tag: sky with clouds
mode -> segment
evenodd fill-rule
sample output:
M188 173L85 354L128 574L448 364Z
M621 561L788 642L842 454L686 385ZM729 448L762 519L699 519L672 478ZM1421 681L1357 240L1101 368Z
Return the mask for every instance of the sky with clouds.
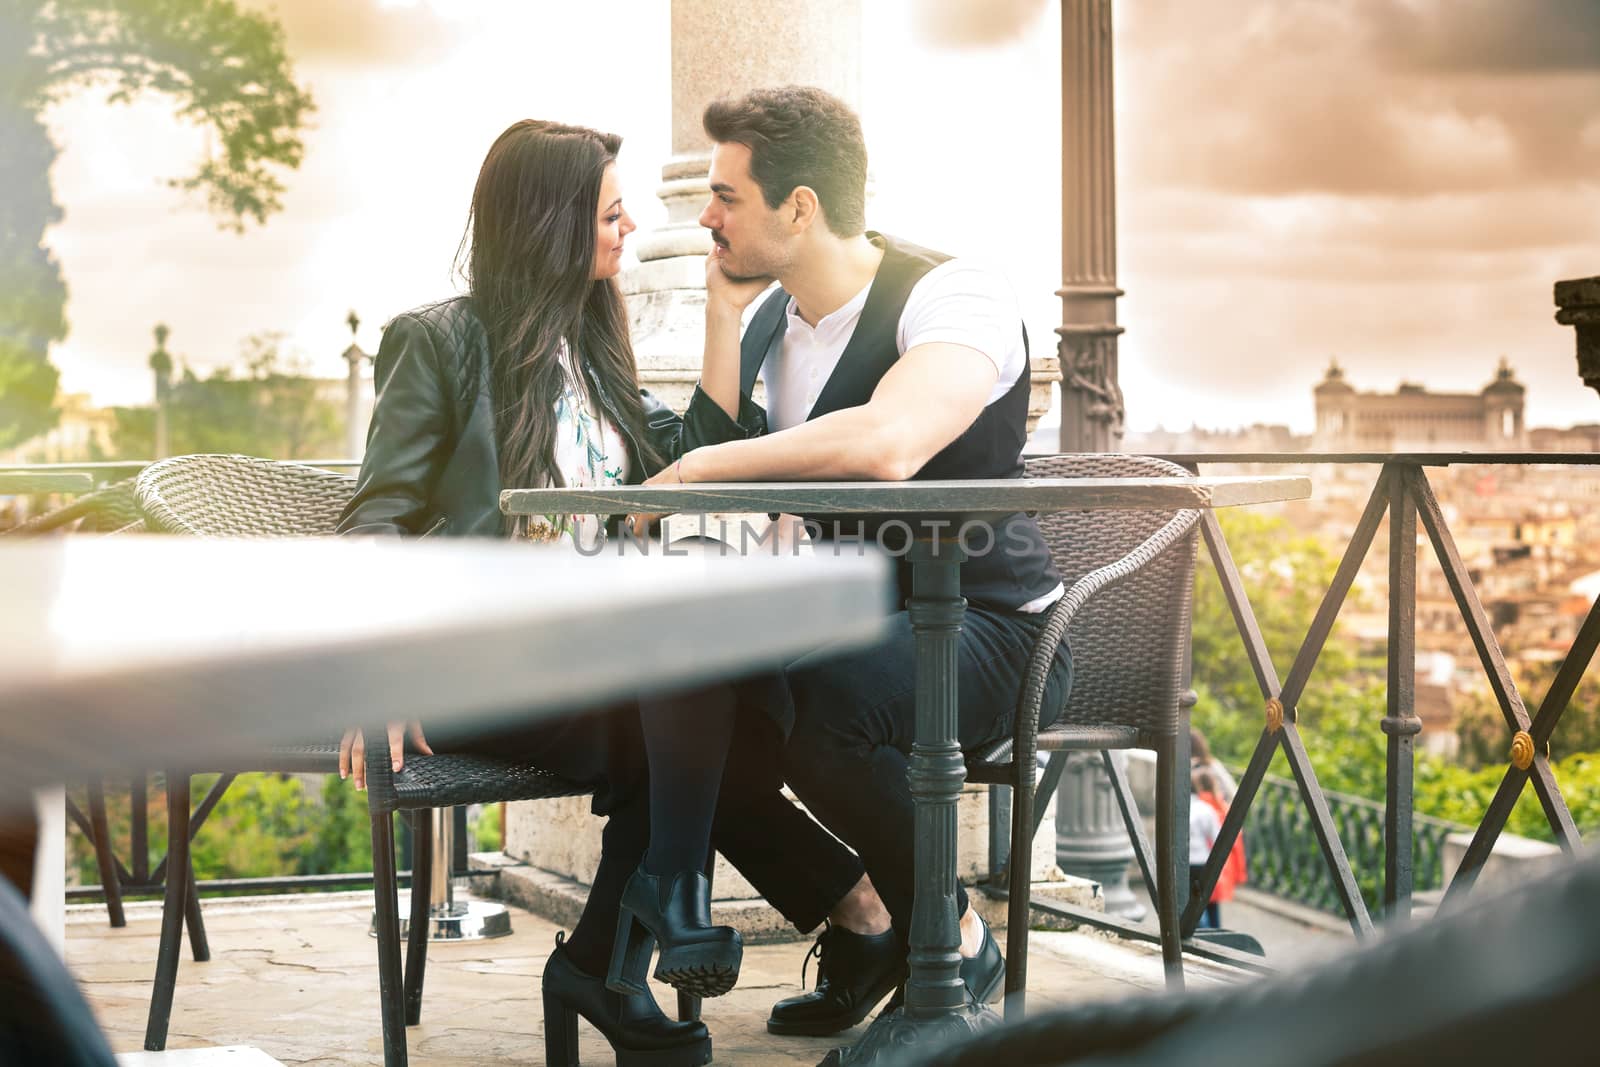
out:
M1526 384L1532 425L1600 421L1600 410L1574 374L1572 332L1553 323L1552 282L1600 272L1600 2L1572 0L1121 0L1115 4L1122 377L1132 429L1268 422L1310 428L1311 387L1334 356L1359 388L1391 389L1403 379L1449 390L1477 390L1505 355ZM374 350L381 322L402 309L454 291L450 271L481 153L506 124L529 115L597 125L625 136L621 170L629 207L644 230L665 221L654 192L669 151L670 64L668 0L576 4L538 0L248 0L280 14L297 74L318 100L303 166L288 176L284 211L265 226L234 236L164 184L209 150L205 133L183 126L159 98L114 107L93 92L56 106L48 120L62 152L53 179L67 217L47 235L68 280L71 335L54 353L65 387L108 403L147 402L152 325L168 323L173 352L201 372L236 359L244 337L273 330L318 373L340 375L350 308L361 314L360 344ZM1006 0L1010 32L931 35L918 16L960 0L868 0L862 31L862 110L876 183L870 225L1002 267L1017 285L1035 344L1053 342L1060 271L1059 9L1057 0Z

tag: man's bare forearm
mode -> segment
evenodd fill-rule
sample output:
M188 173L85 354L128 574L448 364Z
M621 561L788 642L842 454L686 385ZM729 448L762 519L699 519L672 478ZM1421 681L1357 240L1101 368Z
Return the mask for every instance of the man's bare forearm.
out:
M785 480L903 480L916 472L898 443L895 425L869 404L832 412L779 433L700 448L684 458L683 478L697 482Z
M706 325L701 382L701 388L729 417L737 420L740 412L740 311L711 298L706 306Z

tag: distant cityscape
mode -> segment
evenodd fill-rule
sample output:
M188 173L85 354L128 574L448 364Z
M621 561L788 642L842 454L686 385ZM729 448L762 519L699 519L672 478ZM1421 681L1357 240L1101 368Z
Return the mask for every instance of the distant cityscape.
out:
M1490 381L1476 393L1438 393L1421 384L1402 382L1394 392L1360 391L1349 382L1337 361L1331 361L1323 378L1313 388L1316 418L1312 434L1294 434L1287 425L1262 423L1235 429L1156 430L1125 435L1123 450L1140 454L1308 452L1492 452L1497 451L1600 452L1600 422L1561 428L1527 428L1524 415L1526 392L1508 361L1502 358Z
M1287 424L1259 423L1233 429L1160 429L1125 434L1122 451L1139 454L1332 452L1447 452L1476 451L1600 452L1600 422L1564 427L1527 427L1524 416L1526 391L1508 362L1502 358L1490 381L1476 393L1439 393L1417 383L1402 383L1391 393L1355 389L1336 360L1330 363L1322 379L1313 386L1316 419L1313 433L1295 434ZM115 422L111 408L95 406L87 394L65 394L59 398L60 417L56 428L0 454L1 463L71 463L113 458L112 430ZM348 377L316 379L318 396L355 411L358 432L350 440L361 441L372 402L370 359L352 345L361 378L353 391ZM1055 452L1059 423L1053 410L1030 435L1029 453ZM117 456L120 460L152 457Z
M1600 478L1573 476L1574 468L1520 464L1468 463L1428 468L1428 476L1508 662L1514 667L1559 661L1567 652L1600 588ZM1392 392L1358 391L1335 361L1313 388L1317 421L1311 434L1293 434L1286 425L1258 424L1233 431L1196 429L1128 434L1125 451L1155 454L1219 453L1600 452L1600 423L1560 428L1528 428L1524 416L1526 391L1504 359L1477 393L1443 393L1405 382ZM1416 616L1416 698L1424 748L1449 758L1459 747L1455 729L1462 702L1486 687L1475 649L1426 536L1419 533ZM1314 535L1337 552L1347 543L1371 492L1376 469L1373 465L1317 463L1308 457L1306 466L1207 464L1206 472L1309 470L1316 486L1311 499L1284 506L1280 512L1296 533ZM1367 651L1381 652L1388 638L1388 542L1380 533L1360 572L1354 595L1339 616L1342 632Z

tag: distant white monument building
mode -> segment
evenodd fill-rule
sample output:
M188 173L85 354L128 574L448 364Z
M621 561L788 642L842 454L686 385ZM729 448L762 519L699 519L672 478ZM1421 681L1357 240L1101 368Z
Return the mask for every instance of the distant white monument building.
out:
M1508 451L1525 449L1528 443L1524 417L1525 389L1503 357L1492 382L1476 393L1438 393L1414 383L1401 383L1394 393L1359 392L1349 384L1337 362L1331 363L1323 380L1315 386L1316 427L1313 448L1319 451L1383 452L1469 451Z

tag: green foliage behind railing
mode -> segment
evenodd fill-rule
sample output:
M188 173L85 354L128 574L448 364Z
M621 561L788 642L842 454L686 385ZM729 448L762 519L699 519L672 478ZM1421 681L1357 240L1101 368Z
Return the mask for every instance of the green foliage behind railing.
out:
M272 774L244 774L231 785L196 838L191 852L198 879L251 878L371 871L372 867L370 825L365 797L339 778ZM125 785L107 783L107 813L114 851L127 863L131 823L130 799ZM151 778L149 797L149 837L153 861L166 852L166 809L164 788L159 773ZM92 846L81 834L68 833L68 860L79 884L97 884L100 879ZM191 787L198 800L217 778L216 774L195 775ZM87 810L85 792L81 787L71 792L79 806Z
M1245 833L1250 886L1320 910L1343 914L1332 880L1314 835L1309 816L1294 781L1269 775L1265 778L1247 816ZM1346 793L1325 793L1337 832L1370 912L1380 910L1384 861L1384 805ZM1443 888L1446 875L1443 863L1444 844L1449 833L1472 830L1471 826L1418 814L1413 817L1414 889L1419 892Z

